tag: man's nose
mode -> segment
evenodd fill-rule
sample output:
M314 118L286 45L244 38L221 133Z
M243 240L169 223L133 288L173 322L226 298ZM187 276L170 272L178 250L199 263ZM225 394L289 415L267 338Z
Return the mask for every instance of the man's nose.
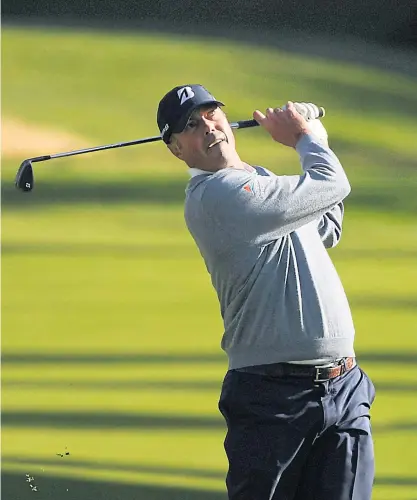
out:
M202 117L202 118L204 125L205 135L207 135L214 131L215 131L215 126L213 121L209 120L204 117Z

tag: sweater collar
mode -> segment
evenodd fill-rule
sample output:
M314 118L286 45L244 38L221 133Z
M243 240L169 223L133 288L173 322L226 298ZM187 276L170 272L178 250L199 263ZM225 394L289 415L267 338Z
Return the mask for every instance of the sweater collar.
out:
M196 168L188 168L188 171L191 178L192 178L199 175L211 175L215 172L206 171ZM245 170L252 173L252 172L256 172L256 169L254 167L247 165L244 170Z
M191 177L192 178L199 175L210 175L214 172L206 171L196 168L189 168L188 170L189 174Z

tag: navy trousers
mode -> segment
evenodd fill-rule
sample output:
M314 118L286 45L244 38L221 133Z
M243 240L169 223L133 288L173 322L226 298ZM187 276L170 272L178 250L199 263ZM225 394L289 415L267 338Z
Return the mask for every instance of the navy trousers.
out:
M374 476L374 454L369 411L375 396L375 389L372 382L359 366L355 366L350 371L330 381L316 383L308 379L291 377L281 378L229 370L225 377L218 406L227 423L228 429L225 441L225 450L230 464L226 480L229 500L370 500Z

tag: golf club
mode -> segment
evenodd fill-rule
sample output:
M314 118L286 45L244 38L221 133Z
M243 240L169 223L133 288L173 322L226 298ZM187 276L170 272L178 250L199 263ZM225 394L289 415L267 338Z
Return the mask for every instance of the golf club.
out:
M25 192L29 192L33 189L34 183L34 176L32 163L45 161L53 159L78 155L87 153L136 145L154 142L162 140L161 135L135 140L105 145L49 155L39 156L24 160L20 166L16 175L15 182L15 186L19 189ZM307 120L313 120L325 116L325 112L324 108L315 105L311 103L294 103L297 110ZM229 123L232 129L240 129L259 126L258 122L252 119L234 122Z

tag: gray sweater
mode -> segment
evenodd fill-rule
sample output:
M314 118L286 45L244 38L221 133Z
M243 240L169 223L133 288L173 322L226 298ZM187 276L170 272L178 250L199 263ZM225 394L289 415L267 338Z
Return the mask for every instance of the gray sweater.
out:
M301 138L296 147L304 171L302 175L278 176L260 166L249 170L229 168L210 174L196 176L191 179L186 189L185 216L186 224L203 257L219 300L224 329L221 346L228 356L230 369L261 364L349 356L354 356L354 327L348 302L341 282L326 249L335 246L341 237L343 212L342 200L350 193L350 185L342 166L334 153L311 136L307 135Z

